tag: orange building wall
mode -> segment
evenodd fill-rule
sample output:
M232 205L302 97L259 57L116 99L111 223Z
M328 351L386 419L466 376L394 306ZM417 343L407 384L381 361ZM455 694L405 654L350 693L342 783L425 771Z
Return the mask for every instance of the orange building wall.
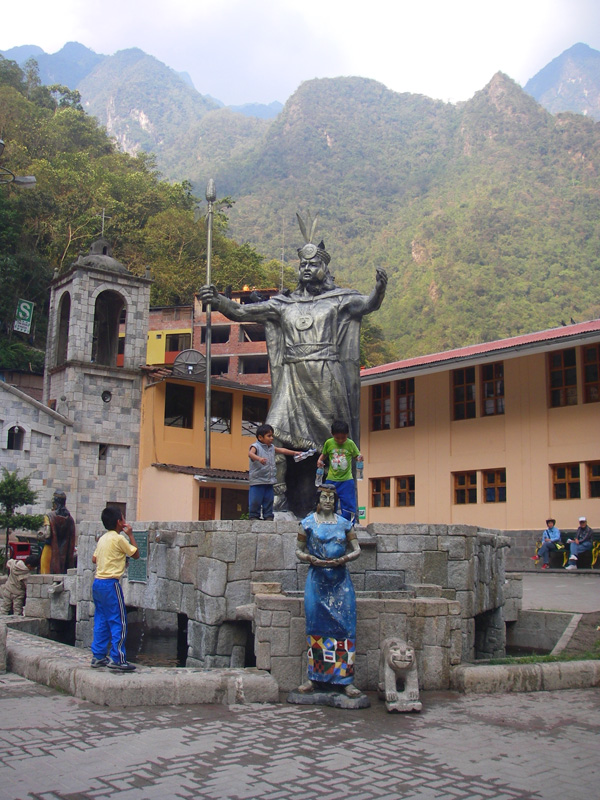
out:
M140 435L139 487L138 519L160 518L167 520L198 519L198 483L191 475L158 470L150 465L156 463L198 468L205 467L204 400L205 387L203 383L194 383L193 429L164 426L166 381L145 387L142 402L142 415ZM230 390L213 385L213 391L226 392L233 395L231 425L231 434L211 433L211 468L238 471L248 471L248 448L255 438L242 435L242 411L243 395L254 395L251 388ZM216 481L202 484L217 487L216 510L218 520L220 505L220 489ZM168 381L188 385L187 381ZM158 508L163 509L157 514Z
M140 470L140 487L143 487L143 492L139 493L138 512L138 520L197 520L199 501L198 482L190 475L184 475L150 467L144 470Z
M579 404L549 409L546 370L546 352L504 359L505 415L456 421L451 420L451 369L415 376L415 427L371 432L370 402L371 386L363 386L361 400L361 449L365 458L365 480L359 483L359 506L366 506L366 522L464 523L504 529L542 528L548 515L556 518L559 527L574 528L580 514L587 515L591 526L600 528L600 498L587 498L587 475L583 463L600 460L600 403L582 403L581 366L578 362ZM395 508L394 481L390 508L370 508L370 478L415 475L415 506ZM581 499L552 500L551 464L581 462ZM481 470L507 468L507 501L503 503L484 503ZM477 470L478 503L470 505L453 504L453 472Z

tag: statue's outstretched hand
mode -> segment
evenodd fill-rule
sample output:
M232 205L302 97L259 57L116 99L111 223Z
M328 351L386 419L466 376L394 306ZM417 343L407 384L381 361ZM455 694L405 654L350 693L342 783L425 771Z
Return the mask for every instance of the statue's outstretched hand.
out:
M376 268L376 283L383 288L387 287L388 278L386 270L380 267Z

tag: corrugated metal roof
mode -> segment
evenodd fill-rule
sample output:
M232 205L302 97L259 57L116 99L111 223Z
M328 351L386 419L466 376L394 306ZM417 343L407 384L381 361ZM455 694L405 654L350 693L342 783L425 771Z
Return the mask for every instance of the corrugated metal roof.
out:
M183 382L205 383L205 376L203 372L201 375L181 375L173 373L172 367L168 366L143 365L141 369L153 383L158 383L167 379L171 379ZM247 393L251 393L265 395L271 395L271 386L237 382L226 379L213 375L211 379L211 385L218 387L241 390Z
M208 468L161 463L154 463L150 466L167 471L183 474L197 475L208 480L226 482L243 482L247 483L249 474L248 471L238 471L222 469Z
M423 369L440 365L444 363L469 359L496 353L504 353L525 348L534 347L539 344L541 348L549 342L563 344L567 347L571 340L592 335L600 332L600 318L590 321L568 325L542 331L474 345L390 363L375 367L361 370L361 379L372 377L398 371L408 371L412 369Z

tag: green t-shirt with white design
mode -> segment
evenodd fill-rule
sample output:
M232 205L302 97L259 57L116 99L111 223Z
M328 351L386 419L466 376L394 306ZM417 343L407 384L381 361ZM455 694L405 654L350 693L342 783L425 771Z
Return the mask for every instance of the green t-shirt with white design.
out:
M327 480L338 481L344 481L352 478L352 459L361 454L355 443L349 438L342 444L337 444L333 438L329 438L325 443L323 447L323 456L327 457L329 466L327 476Z

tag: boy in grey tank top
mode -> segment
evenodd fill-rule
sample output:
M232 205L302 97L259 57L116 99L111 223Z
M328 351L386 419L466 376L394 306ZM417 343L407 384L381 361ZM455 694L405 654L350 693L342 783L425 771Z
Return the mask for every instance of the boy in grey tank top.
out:
M274 485L276 481L276 472L275 455L280 454L292 456L298 456L301 452L273 446L274 432L272 426L263 423L256 430L257 440L249 447L249 519L260 519L262 509L262 519L267 520L273 520Z

